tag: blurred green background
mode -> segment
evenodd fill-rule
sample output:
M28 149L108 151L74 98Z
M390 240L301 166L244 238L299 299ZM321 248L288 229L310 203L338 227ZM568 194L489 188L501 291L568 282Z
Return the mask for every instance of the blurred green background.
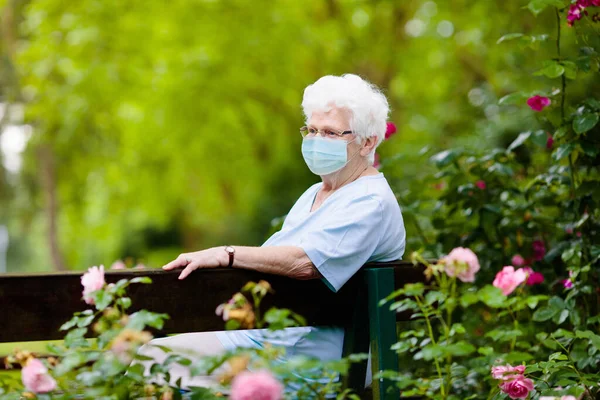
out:
M435 197L435 187L422 181L430 153L453 146L483 149L509 144L524 126L535 126L534 114L525 105L499 106L498 99L517 90L551 91L548 78L532 78L528 75L540 67L535 61L554 55L553 43L541 35L554 30L556 15L548 9L536 19L521 0L487 1L446 0L442 1L246 0L78 0L7 0L2 3L0 178L0 226L6 226L10 240L6 264L8 272L80 269L125 258L130 265L140 262L156 268L181 252L222 244L259 245L307 186L319 179L307 170L300 154L302 115L300 105L304 87L326 74L355 73L380 86L389 98L398 133L379 147L383 170L397 192L401 206ZM524 52L511 52L512 42L496 43L501 36L515 31L534 36ZM579 79L568 95L579 96L600 88L592 79ZM409 252L420 243L408 214ZM565 35L566 49L573 35Z

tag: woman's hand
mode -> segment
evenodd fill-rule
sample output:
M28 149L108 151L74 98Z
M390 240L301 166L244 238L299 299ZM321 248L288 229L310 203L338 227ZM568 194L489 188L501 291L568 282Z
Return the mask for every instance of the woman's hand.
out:
M182 253L174 260L162 267L163 270L171 270L179 268L184 268L178 278L180 280L184 279L195 270L199 268L214 268L228 265L229 259L228 253L224 249L224 247L217 247L190 253Z

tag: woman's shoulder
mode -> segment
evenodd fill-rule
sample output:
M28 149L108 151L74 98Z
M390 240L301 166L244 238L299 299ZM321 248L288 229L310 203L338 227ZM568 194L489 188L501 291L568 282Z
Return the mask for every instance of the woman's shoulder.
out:
M391 201L396 202L393 192L387 180L381 172L380 174L366 176L359 178L349 186L350 192L352 195L348 197L364 199L369 198L383 202Z

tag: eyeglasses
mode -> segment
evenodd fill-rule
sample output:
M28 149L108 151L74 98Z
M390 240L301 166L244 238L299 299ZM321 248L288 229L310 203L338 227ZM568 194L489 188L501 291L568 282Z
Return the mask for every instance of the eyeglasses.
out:
M345 135L349 134L353 134L354 132L349 130L347 131L340 131L332 129L326 129L320 130L312 127L304 126L300 128L300 133L304 139L304 137L313 137L319 134L323 137L336 139L341 138Z

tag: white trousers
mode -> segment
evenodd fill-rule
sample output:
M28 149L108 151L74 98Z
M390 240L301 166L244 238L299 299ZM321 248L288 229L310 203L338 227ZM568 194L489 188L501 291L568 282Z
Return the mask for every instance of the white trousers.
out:
M192 363L203 357L210 356L217 356L224 353L225 349L214 332L199 332L195 333L187 333L163 338L153 339L147 344L140 347L137 353L145 356L152 357L155 361L135 361L145 366L147 375L152 364L157 362L161 363L171 354L179 354L187 358L192 360ZM185 389L191 386L196 386L214 388L218 386L218 377L224 373L227 369L227 365L221 366L210 375L190 377L189 368L173 362L169 367L169 372L171 376L170 384L174 384L181 377L181 387ZM166 353L154 345L169 347L174 353ZM160 385L166 382L153 382Z

